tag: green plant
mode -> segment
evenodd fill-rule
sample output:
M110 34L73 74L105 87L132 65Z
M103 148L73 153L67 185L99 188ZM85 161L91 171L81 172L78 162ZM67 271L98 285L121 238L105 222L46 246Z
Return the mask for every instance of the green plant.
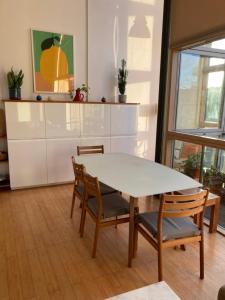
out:
M188 170L186 169L193 170L200 169L201 159L201 152L197 152L199 153L193 153L188 156L187 160L184 161L184 169L185 169Z
M123 59L121 61L121 68L119 68L118 79L118 88L121 95L124 95L125 94L126 86L127 82L128 72L126 68L126 61L127 60Z
M87 84L82 84L81 87L76 88L78 89L72 89L68 91L70 95L70 98L73 99L73 95L74 91L78 91L77 90L84 93L85 94L89 94L90 89L91 88L86 85Z
M21 69L18 73L14 72L13 67L12 67L10 71L7 73L8 87L11 89L18 89L22 87L24 75Z

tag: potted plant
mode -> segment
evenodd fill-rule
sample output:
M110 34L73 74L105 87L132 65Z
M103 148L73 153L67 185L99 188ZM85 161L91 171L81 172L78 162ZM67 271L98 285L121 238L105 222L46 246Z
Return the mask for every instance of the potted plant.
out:
M13 66L10 71L7 73L7 77L9 92L9 98L15 100L20 100L21 98L21 87L23 83L24 74L23 73L21 69L18 73L13 71Z
M193 153L188 156L187 160L186 160L183 162L184 166L184 173L189 176L193 178L199 178L200 174L201 155L201 152L197 152L199 153Z
M221 193L222 188L225 181L225 174L217 170L215 167L211 166L210 168L204 171L203 178L203 182L204 186L208 187L213 193L218 194L220 195Z
M119 98L119 102L121 103L125 103L126 101L127 96L125 95L127 80L128 72L126 68L126 61L127 60L123 59L121 61L121 68L119 68L118 79L118 88L120 93Z
M69 90L71 100L72 98L73 100L74 101L79 102L83 101L85 95L88 95L89 93L90 88L85 84L82 84L81 87L80 87L76 89ZM74 97L74 91L76 92Z

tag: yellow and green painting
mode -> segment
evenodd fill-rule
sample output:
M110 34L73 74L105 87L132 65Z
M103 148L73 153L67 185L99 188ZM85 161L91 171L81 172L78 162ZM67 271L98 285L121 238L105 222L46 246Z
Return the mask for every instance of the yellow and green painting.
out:
M73 49L73 35L68 35L56 33L32 30L33 55L34 75L34 92L39 92L67 93L69 90L73 89L74 83L74 72Z

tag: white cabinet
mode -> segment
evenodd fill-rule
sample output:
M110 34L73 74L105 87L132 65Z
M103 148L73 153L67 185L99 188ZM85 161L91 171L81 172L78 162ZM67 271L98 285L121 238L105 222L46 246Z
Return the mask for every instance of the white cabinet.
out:
M46 129L46 138L71 137L80 137L80 104L70 103L46 103L45 106Z
M5 105L6 114L7 136L8 139L36 139L45 138L45 124L44 107L43 103L19 102L6 102Z
M110 151L110 137L93 137L91 138L81 138L80 141L80 145L83 146L102 145L104 145L104 151L105 153L109 153Z
M86 137L93 137L110 136L110 105L106 104L107 105L86 104L83 104L81 107L81 136Z
M137 105L111 105L111 136L130 136L135 135L137 134L138 126L138 109Z
M111 152L120 152L134 155L138 155L139 154L138 147L138 140L136 136L127 136L125 137L112 137L111 140Z
M12 141L8 141L9 166L10 172L10 182L11 188L23 187L36 186L40 185L47 184L47 176L46 153L46 140L26 140Z
M47 139L47 159L48 179L48 183L59 183L66 182L74 180L74 176L73 171L71 157L76 154L76 150L78 145L80 145L80 139Z
M78 145L104 145L105 153L112 152L123 152L136 155L141 155L143 146L137 139L136 133L137 133L138 106L126 104L122 105L118 104L75 103L35 102L7 102L6 100L5 105L8 145L10 180L12 188L18 188L73 181L74 177L71 160L71 156L77 154L76 150Z

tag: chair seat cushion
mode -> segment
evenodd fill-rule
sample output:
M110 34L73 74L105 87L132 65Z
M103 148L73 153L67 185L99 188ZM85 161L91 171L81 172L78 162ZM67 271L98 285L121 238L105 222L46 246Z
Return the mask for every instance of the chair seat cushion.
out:
M194 224L191 218L163 218L163 223L162 227L163 235L163 240L168 240L187 237L190 236L195 236L200 234L200 232L196 224ZM158 212L145 212L138 215L138 221L143 224L144 227L155 237L157 237L157 232Z
M100 182L100 190L102 195L109 194L117 192L116 190L105 184ZM76 190L79 194L81 197L82 198L84 191L84 186L83 184L79 184L76 188Z
M102 215L103 219L122 215L129 214L129 203L118 193L112 193L110 194L104 195L102 196L103 208L103 213ZM97 207L96 198L90 198L88 201L88 206L95 216L97 216Z
M99 182L100 186L100 190L102 195L109 194L117 192L116 190L105 184L101 182Z

